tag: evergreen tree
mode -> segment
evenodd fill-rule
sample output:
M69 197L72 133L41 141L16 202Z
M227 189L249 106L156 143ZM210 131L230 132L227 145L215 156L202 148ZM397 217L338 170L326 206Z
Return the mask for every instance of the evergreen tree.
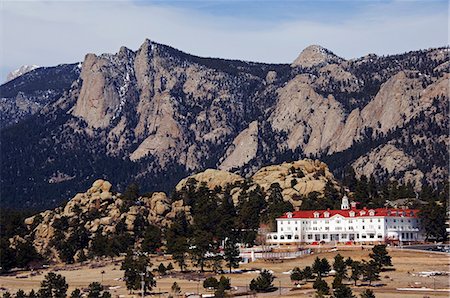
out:
M41 287L38 293L40 297L53 298L66 298L66 293L68 288L68 284L66 282L65 278L61 275L51 272L46 275L44 279L41 283Z
M365 289L361 294L361 298L375 298L375 296L374 292L370 289Z
M379 266L375 261L371 260L368 262L364 262L363 265L363 278L365 281L369 281L369 285L371 285L373 281L381 280L380 279L380 270Z
M239 248L237 245L236 237L232 237L225 240L224 249L224 259L230 271L230 273L232 272L232 268L237 268L239 267L239 263L241 259L239 256L240 253Z
M137 201L137 200L139 197L139 186L137 183L133 182L126 187L125 191L122 196L123 200L132 202Z
M303 272L304 279L307 281L308 280L312 279L313 277L313 270L310 266L306 266L302 272Z
M173 258L183 272L186 266L186 255L188 251L189 246L187 242L188 237L190 237L190 229L184 212L177 213L173 222L171 226L167 229L165 238L167 242L167 248L168 252L172 254Z
M263 220L265 222L274 225L275 223L275 219L284 214L285 212L294 211L292 204L290 202L284 201L281 186L277 183L272 183L268 191L269 194L267 200L267 206Z
M206 289L210 288L217 289L219 283L218 280L214 277L208 277L210 278L206 278L203 282L203 287Z
M420 216L421 225L425 231L426 240L433 239L438 241L445 240L447 236L446 228L447 226L446 222L447 220L447 205L444 199L444 203L438 204L435 200L430 203L422 205L424 206L420 209L419 218Z
M250 290L258 292L270 292L274 290L275 290L275 288L273 284L273 281L275 277L267 270L263 270L257 278L251 280L250 286Z
M99 283L98 282L94 282L89 285L88 296L88 298L100 298L100 296L103 290L103 286Z
M317 256L314 262L312 268L314 273L315 273L320 277L327 274L331 269L331 267L327 259L325 258L321 259L318 257Z
M163 263L160 263L158 267L158 271L160 275L165 275L167 270L167 269L164 265Z
M299 267L295 267L292 271L290 277L291 281L297 282L297 283L304 279L304 275L302 271Z
M337 275L341 276L341 278L347 278L347 266L345 262L343 257L339 254L337 254L334 259L333 268L336 272L336 276Z
M318 292L319 296L320 294L324 295L328 295L330 290L328 285L326 281L321 278L320 279L320 275L316 280L313 285L313 288Z
M70 298L82 298L82 294L80 289L76 288L76 289L72 291Z
M38 298L37 294L35 292L33 288L29 293L28 296L28 298Z
M353 261L350 267L351 267L351 273L350 280L351 278L354 282L355 286L357 285L357 282L360 278L363 273L363 267L361 262L357 261Z
M380 269L381 269L385 266L392 266L392 263L391 258L388 254L387 250L386 249L386 245L376 245L372 248L372 252L368 255L373 259L375 263L379 265Z
M153 274L147 270L151 265L148 258L142 255L136 257L130 250L122 263L121 270L124 270L124 277L126 285L128 290L136 290L141 289L141 281L143 277L144 283L144 291L151 290L156 284Z
M10 243L8 239L9 238L3 237L1 238L0 239L0 262L1 266L0 268L0 272L6 272L16 266L15 253L15 251L11 248L10 247Z
M333 297L336 298L354 298L356 297L353 293L350 287L341 283L340 285L334 288L333 293Z
M157 249L158 249L162 246L161 239L161 231L159 227L149 224L145 229L142 242L141 244L142 250L146 252L155 253Z
M27 296L25 292L21 289L20 289L16 292L15 297L16 298L27 298Z

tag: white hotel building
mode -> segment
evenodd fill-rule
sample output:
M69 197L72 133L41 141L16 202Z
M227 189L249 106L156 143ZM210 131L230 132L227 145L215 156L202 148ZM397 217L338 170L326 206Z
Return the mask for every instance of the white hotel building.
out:
M390 209L386 208L366 209L358 209L353 201L349 206L349 199L344 195L340 210L311 210L288 212L277 219L277 232L266 234L266 242L270 244L297 244L302 243L309 244L332 243L362 243L373 244L391 242L416 242L425 240L418 216L418 210L412 209Z

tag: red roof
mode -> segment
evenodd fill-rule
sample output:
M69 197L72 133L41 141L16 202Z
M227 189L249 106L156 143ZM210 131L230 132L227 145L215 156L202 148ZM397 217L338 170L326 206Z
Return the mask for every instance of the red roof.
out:
M306 210L290 212L285 213L283 216L279 217L280 219L287 218L327 218L332 217L336 215L340 215L344 217L373 217L371 216L380 217L405 217L416 218L419 211L418 209L398 209L378 208L373 209L360 209L338 210ZM349 216L351 212L355 212L353 216ZM288 213L292 213L290 217L288 217ZM375 214L371 215L370 211L371 213L372 210ZM315 213L318 213L318 217L315 216ZM328 216L324 215L328 212Z

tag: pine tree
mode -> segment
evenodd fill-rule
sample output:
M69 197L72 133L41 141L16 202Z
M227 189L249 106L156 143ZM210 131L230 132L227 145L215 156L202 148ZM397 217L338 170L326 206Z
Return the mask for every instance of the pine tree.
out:
M358 281L363 273L363 267L361 262L357 261L353 261L351 265L351 273L350 280L351 278L354 282L356 287Z
M333 268L335 270L337 275L341 276L341 278L347 278L347 266L345 262L343 257L339 254L337 254L334 259Z
M145 229L142 242L141 244L142 250L146 252L155 253L157 249L161 247L162 243L161 242L161 232L160 228L154 225L148 225Z
M375 261L371 260L368 262L364 262L363 265L363 278L365 281L369 281L369 286L374 281L380 280L380 270L379 266Z
M324 280L319 276L316 280L313 285L313 287L318 293L319 294L325 295L329 294L329 287L326 281Z
M236 238L232 237L225 240L224 249L224 259L230 271L230 273L232 272L232 268L238 268L241 258L239 257L240 253L239 246L238 248Z
M386 245L376 245L372 248L372 252L368 255L373 259L375 263L379 265L380 269L382 269L384 265L385 266L392 266L392 263L391 258L388 254L388 253L386 249Z
M273 281L275 277L267 270L263 270L257 278L251 280L250 286L250 290L258 292L269 292L274 290L275 289L273 283Z
M68 284L66 282L65 278L61 275L51 272L46 275L44 279L41 283L41 287L38 293L40 297L55 298L66 298L66 293L68 288Z
M361 298L375 298L375 296L374 292L370 289L365 289L361 294Z
M80 289L76 288L76 289L72 291L70 298L82 298L82 294Z

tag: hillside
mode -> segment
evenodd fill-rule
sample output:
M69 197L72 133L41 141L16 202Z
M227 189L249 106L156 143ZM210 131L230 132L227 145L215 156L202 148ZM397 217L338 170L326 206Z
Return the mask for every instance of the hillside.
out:
M30 102L36 94L55 87L44 85L39 90L27 87L29 82L46 82L51 74L39 68L1 86L0 93L8 96L0 106L5 123L18 123L2 128L2 159L1 180L2 198L5 205L41 208L55 206L63 199L75 195L74 191L86 189L94 177L101 177L122 189L134 180L147 191L170 191L182 177L210 168L230 171L248 178L263 166L310 157L318 157L326 162L337 178L343 178L344 169L351 165L358 175L374 176L381 181L394 177L403 183L412 182L418 190L424 183L434 185L448 179L446 146L448 139L448 67L448 48L442 48L416 51L390 56L371 55L348 61L319 46L311 46L304 50L292 64L268 64L199 57L187 54L170 47L147 40L135 51L122 47L117 54L86 55L79 74L72 72L56 83L59 93L35 107L22 110L11 105L18 105L17 93Z
M303 199L314 193L319 195L314 199L321 204L328 204L330 200L337 207L340 203L339 186L325 164L317 160L303 160L262 168L247 181L238 175L223 171L210 170L185 178L178 183L174 192L169 196L162 192L139 194L139 190L134 186L129 186L124 193L118 193L110 182L99 179L93 182L92 186L84 192L78 193L63 205L54 209L41 212L25 219L25 232L10 239L13 248L20 243L29 243L36 249L37 253L55 262L72 262L79 259L81 255L90 256L105 253L103 245L114 246L113 253L124 252L130 246L140 247L147 236L147 229L154 229L164 233L165 243L170 242L166 233L183 213L189 224L209 216L202 209L206 203L211 209L208 214L213 214L225 208L229 212L235 208L237 213L230 215L237 224L244 220L245 225L253 225L255 229L262 223L272 224L273 219L286 211L301 207ZM334 198L324 198L327 183L333 188ZM246 222L254 215L256 222Z

